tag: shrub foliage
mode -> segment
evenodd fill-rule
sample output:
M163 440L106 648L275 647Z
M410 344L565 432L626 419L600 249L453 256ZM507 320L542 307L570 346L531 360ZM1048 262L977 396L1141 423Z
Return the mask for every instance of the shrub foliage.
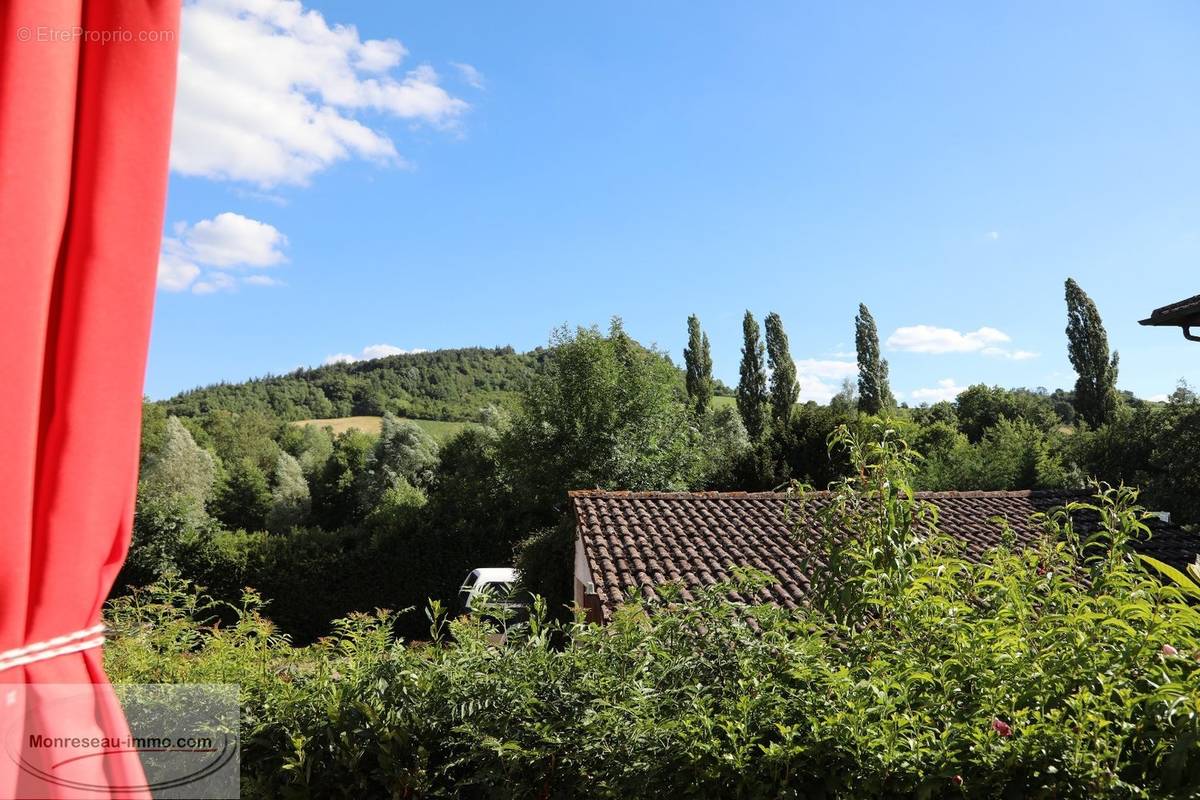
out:
M999 547L978 563L963 559L955 542L937 533L936 515L908 489L914 460L891 432L864 441L843 429L836 438L850 447L851 475L836 487L835 520L856 535L826 543L827 576L810 608L795 613L734 603L729 589L747 597L765 577L747 570L685 605L668 585L654 603L631 599L608 627L550 622L545 602L537 599L527 623L507 625L498 611L449 621L435 602L429 610L431 643L415 645L394 639L391 614L355 615L335 623L334 634L304 648L291 648L263 615L261 599L249 593L234 625L207 625L215 610L187 586L169 580L114 601L108 615L116 635L106 654L109 673L120 681L231 681L243 687L243 786L248 796L558 798L703 797L1200 797L1200 615L1176 585L1160 583L1136 564L1127 542L1145 532L1132 490L1098 486L1095 500L1047 517L1045 543L1025 552ZM1083 542L1073 537L1069 514L1098 514L1101 529Z

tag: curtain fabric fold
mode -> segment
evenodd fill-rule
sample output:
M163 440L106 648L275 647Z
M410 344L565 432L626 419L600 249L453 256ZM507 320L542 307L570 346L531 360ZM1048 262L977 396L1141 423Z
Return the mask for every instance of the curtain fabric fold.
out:
M141 397L164 207L178 42L179 0L4 0L0 5L0 448L0 652L93 628L128 548L137 476ZM43 722L66 735L123 735L126 723L102 669L101 650L95 648L0 671L0 721L19 719L24 712L22 686L44 684L95 684L94 705L86 712ZM78 796L73 789L50 790L21 770L10 753L0 752L0 797ZM88 780L128 787L142 780L136 753L90 760ZM114 790L111 797L143 796Z

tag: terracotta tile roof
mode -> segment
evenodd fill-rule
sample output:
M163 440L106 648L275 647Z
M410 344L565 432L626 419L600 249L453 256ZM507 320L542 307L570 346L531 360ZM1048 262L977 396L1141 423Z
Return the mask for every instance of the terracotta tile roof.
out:
M1159 326L1176 326L1188 323L1197 324L1200 320L1200 294L1155 310L1148 319L1140 321L1140 325Z
M643 493L585 490L570 492L577 528L592 575L604 622L632 588L651 598L655 586L675 580L692 589L729 579L731 566L748 565L773 575L778 581L764 590L760 599L795 609L810 585L802 564L807 560L806 539L790 534L799 514L787 511L787 496L780 493ZM940 530L964 541L968 555L977 558L1000 541L1001 529L992 518L1006 518L1021 546L1035 542L1042 531L1029 518L1089 495L1085 492L1038 491L927 493L917 495L937 506ZM1154 520L1149 523L1154 536L1138 548L1178 567L1192 561L1200 550L1200 538L1170 524ZM828 492L809 494L803 518L815 529L815 510L829 502ZM1075 523L1082 534L1096 526L1078 514ZM685 587L684 599L692 597Z

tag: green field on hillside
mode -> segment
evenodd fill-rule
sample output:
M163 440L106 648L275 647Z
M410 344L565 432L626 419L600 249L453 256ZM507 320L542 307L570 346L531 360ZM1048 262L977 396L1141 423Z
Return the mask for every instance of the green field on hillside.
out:
M290 423L297 426L312 425L331 428L336 435L351 429L356 429L377 436L381 429L381 416L353 416L336 418L300 420ZM472 423L452 422L433 420L409 419L442 445L451 439Z

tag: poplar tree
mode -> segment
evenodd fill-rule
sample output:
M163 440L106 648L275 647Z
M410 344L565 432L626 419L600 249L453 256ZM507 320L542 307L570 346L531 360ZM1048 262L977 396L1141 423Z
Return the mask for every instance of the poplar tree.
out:
M855 336L859 376L859 393L858 406L860 411L870 414L878 414L892 405L893 399L888 382L888 362L881 358L879 340L875 322L869 310L864 304L860 304L858 314L855 320Z
M1095 429L1111 419L1117 407L1118 397L1116 389L1119 355L1115 353L1110 354L1106 332L1095 304L1073 279L1068 278L1064 284L1068 315L1067 335L1069 359L1078 376L1075 386L1074 405L1077 414Z
M765 429L767 402L767 379L764 363L764 349L760 336L759 326L750 311L746 310L743 322L744 340L740 370L740 378L737 390L737 406L747 432L753 442L761 439Z
M766 341L766 351L771 372L770 383L770 402L773 419L780 428L788 423L800 389L797 380L795 363L790 353L788 339L780 315L772 311L765 319Z
M712 363L708 337L702 330L697 316L693 314L688 318L689 344L684 350L684 357L686 369L686 387L689 398L697 414L703 415L707 410L713 394Z

